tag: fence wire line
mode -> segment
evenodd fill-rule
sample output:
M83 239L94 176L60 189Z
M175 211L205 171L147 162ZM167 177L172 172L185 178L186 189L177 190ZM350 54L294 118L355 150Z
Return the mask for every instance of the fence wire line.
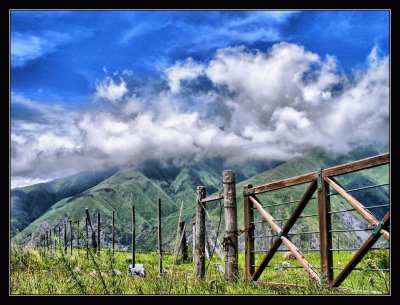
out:
M219 231L222 218L222 210L221 195L223 191L222 189L219 194L219 203L220 207L219 220L217 230L217 234L213 228L213 225L211 219L207 210L201 202L200 203L201 206L205 212L206 215L208 220L211 225L211 228L214 233L216 235L214 243L213 250L210 254L209 257L209 261L206 267L205 271L207 271L212 259L214 253L216 248L217 242L220 249L222 248L222 246L218 239ZM206 235L208 235L207 230L205 231ZM206 238L208 245L208 238ZM224 257L222 253L221 255Z

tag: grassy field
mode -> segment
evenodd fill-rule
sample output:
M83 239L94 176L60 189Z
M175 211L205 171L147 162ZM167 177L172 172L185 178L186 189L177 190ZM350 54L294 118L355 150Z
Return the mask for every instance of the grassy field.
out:
M390 274L372 269L379 268L388 268L389 261L388 252L383 250L371 251L357 267L365 271L354 270L338 290L329 290L309 280L307 275L303 269L295 268L300 265L294 260L285 260L290 263L290 268L282 268L283 257L281 253L277 253L259 280L266 282L296 284L297 287L284 287L274 288L267 285L261 286L244 280L244 254L240 253L239 258L239 279L237 283L233 283L226 280L223 273L216 271L213 266L213 262L222 263L216 255L210 263L206 260L207 271L205 280L196 280L194 276L194 262L183 262L179 257L174 264L174 257L170 254L163 254L163 266L164 274L160 275L158 271L158 256L156 252L136 253L136 263L143 264L147 273L145 278L131 277L127 274L127 269L130 262L130 253L116 251L113 257L111 249L102 249L100 257L90 251L88 259L84 248L78 252L75 248L71 257L68 250L66 255L59 247L55 252L36 250L30 247L12 245L10 261L11 274L10 281L10 295L41 295L76 294L80 295L91 294L126 294L134 295L138 294L159 295L171 294L175 295L230 294L245 295L256 294L260 295L269 294L310 294L314 295L343 294L388 294L390 290ZM334 266L338 268L343 267L353 254L348 252L334 253ZM311 252L306 254L307 259L318 273L319 253ZM109 272L116 269L120 271L120 275L112 276ZM262 254L256 254L256 264L262 260ZM336 276L341 270L334 270Z

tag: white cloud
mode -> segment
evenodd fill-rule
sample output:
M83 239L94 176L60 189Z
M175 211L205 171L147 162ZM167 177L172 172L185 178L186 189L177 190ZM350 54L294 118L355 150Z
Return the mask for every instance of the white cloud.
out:
M116 103L123 98L123 97L128 91L127 85L125 81L121 78L119 84L118 84L110 77L106 77L105 79L96 82L96 92L95 94L97 98L101 98L105 99L114 104Z
M389 63L387 57L379 58L375 49L370 52L365 68L355 71L354 75L346 75L333 56L320 57L296 44L281 43L273 45L267 52L251 52L243 47L225 48L217 51L215 57L207 63L197 63L191 59L177 63L163 72L170 83L170 89L157 91L147 88L135 95L129 95L127 84L122 80L118 85L109 77L97 84L96 94L113 102L115 106L112 113L105 110L89 111L83 114L71 112L60 106L49 109L16 94L12 94L12 102L28 109L36 109L41 114L32 121L13 120L11 139L12 166L11 171L16 180L53 178L86 169L112 165L137 164L149 159L172 160L179 164L188 163L206 158L222 157L232 162L241 162L254 159L286 159L302 154L312 147L318 146L337 151L346 151L355 144L388 143L389 129ZM199 91L191 82L200 76L207 77L214 87ZM184 90L185 94L175 94Z
M191 57L184 62L177 61L174 66L169 68L165 69L165 71L171 91L175 93L179 91L180 87L181 81L189 81L195 79L203 73L203 66L194 62Z
M64 33L55 32L51 31L46 32L41 34L42 35L25 34L17 32L13 32L11 36L11 58L12 66L17 67L24 66L28 62L34 60L47 54L55 51L59 45L66 43L70 40L70 36Z

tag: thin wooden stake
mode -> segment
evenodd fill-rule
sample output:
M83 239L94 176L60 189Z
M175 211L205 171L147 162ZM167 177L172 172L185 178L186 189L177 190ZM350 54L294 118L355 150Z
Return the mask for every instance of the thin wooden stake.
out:
M205 222L205 208L201 200L206 197L206 188L203 186L197 186L197 193L196 216L195 241L195 266L196 264L195 275L196 279L205 279L205 229L206 231Z
M70 254L72 257L73 251L73 231L72 220L69 220L70 226Z
M97 254L100 255L100 248L101 250L100 241L100 224L101 226L100 219L100 212L98 212L97 215Z
M95 254L97 250L97 248L96 235L92 225L88 208L85 209L85 210L87 218L88 223L91 229L91 232L92 246L93 247Z
M162 245L161 226L161 200L159 197L158 202L158 257L159 269L159 273L162 274Z
M64 252L67 253L67 222L64 222Z
M85 218L86 224L86 257L89 258L89 238L88 223L88 219L87 217Z
M135 265L135 208L132 204L132 242L132 266L134 269Z
M183 261L188 261L188 254L187 247L185 229L184 231L185 226L185 222L183 221L181 221L179 225L180 229L180 233L179 233L181 237L180 250L181 248L182 257Z
M78 254L79 256L79 252L80 246L79 241L80 229L79 225L80 223L78 219L77 222L77 242Z
M195 242L196 238L195 227L196 229L195 224L196 223L195 220L192 224L192 260L194 263L195 259Z
M115 212L113 209L112 214L112 252L114 255L115 245L115 230L114 232L115 228Z

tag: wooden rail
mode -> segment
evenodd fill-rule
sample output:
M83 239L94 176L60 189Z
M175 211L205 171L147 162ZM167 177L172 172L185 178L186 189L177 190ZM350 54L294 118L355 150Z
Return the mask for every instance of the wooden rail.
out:
M224 199L224 196L222 195L215 195L217 196L212 196L205 198L201 199L201 203L206 203L219 200Z
M377 166L386 164L390 162L390 153L386 153L380 155L351 162L341 165L325 169L321 172L323 177L336 176L364 169L371 168ZM317 178L317 173L313 172L302 175L281 180L265 184L255 187L248 189L244 194L244 196L254 194L258 194L282 188L293 186L310 182Z
M389 213L380 221L342 187L333 177L390 163L390 154L386 153L368 158L325 169L318 172L310 173L273 182L254 187L250 185L246 185L243 190L244 200L244 219L245 225L248 229L245 238L245 249L246 279L254 281L258 279L282 243L284 243L286 247L295 257L307 272L311 278L331 288L335 288L339 286L378 239L382 235L390 241L389 224ZM365 219L374 227L374 231L347 265L337 277L333 278L333 261L330 204L329 187L335 190ZM286 236L317 189L318 189L318 215L320 243L321 269L321 276L317 275L310 267L307 261L298 249ZM287 221L281 228L268 211L264 208L256 196L258 194L311 182L307 190ZM254 227L250 226L254 221L253 206L261 214L277 237L270 247L257 269L254 268Z

